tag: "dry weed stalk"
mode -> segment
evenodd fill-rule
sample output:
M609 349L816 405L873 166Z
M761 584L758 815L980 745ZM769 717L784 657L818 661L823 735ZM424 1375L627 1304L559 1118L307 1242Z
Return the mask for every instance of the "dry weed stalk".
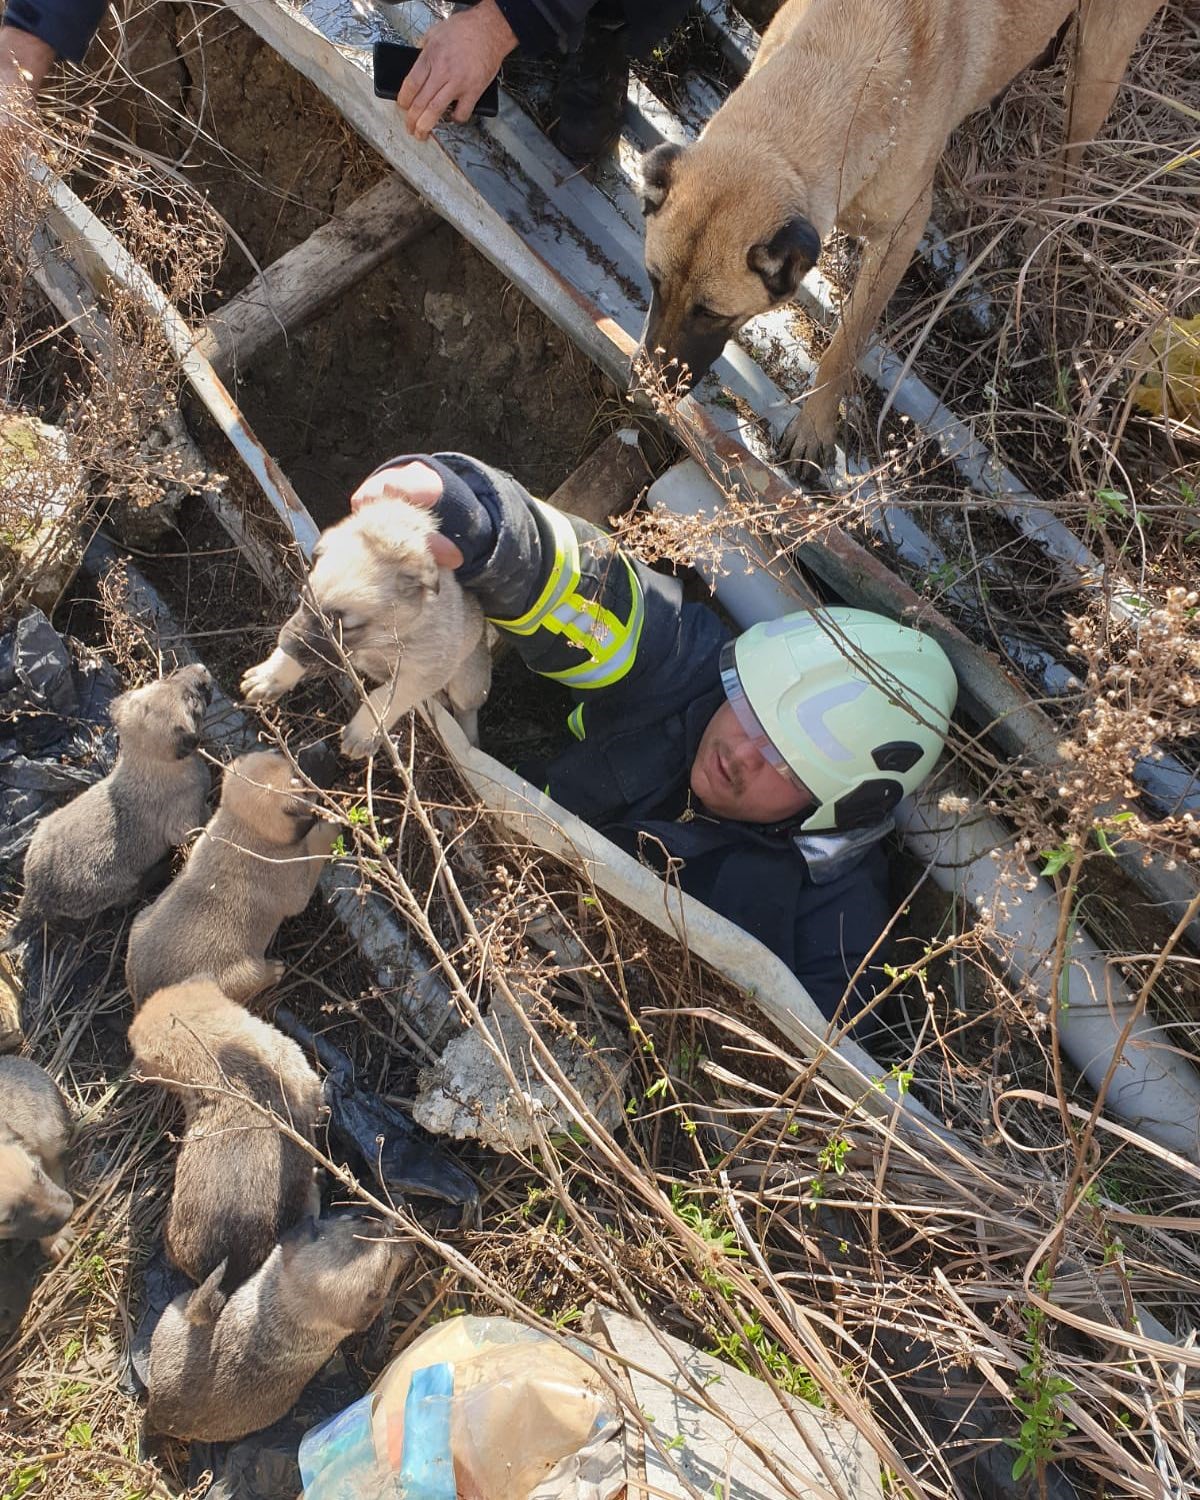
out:
M60 434L30 450L19 467L8 466L0 495L0 535L28 539L19 567L0 580L0 611L16 610L37 594L42 575L60 566L63 553L84 544L114 504L133 535L158 502L191 492L200 479L178 441L180 372L159 328L131 295L113 286L101 308L88 299L65 320L56 313L38 283L42 272L55 279L58 248L46 225L49 193L26 171L26 151L37 151L60 173L93 178L92 196L102 200L104 214L135 259L152 268L168 295L184 307L195 306L218 265L224 241L212 213L198 196L152 168L102 159L86 142L79 124L53 126L38 120L26 132L6 131L0 141L0 304L3 359L0 412L27 412L55 426Z

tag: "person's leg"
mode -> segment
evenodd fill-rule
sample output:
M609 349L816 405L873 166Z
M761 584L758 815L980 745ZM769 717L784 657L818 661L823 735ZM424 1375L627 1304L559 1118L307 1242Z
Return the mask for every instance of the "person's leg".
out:
M562 62L557 91L557 121L552 138L567 157L581 166L593 164L613 150L620 135L629 80L629 57L645 56L671 33L689 10L690 0L669 0L655 5L642 0L599 0L588 15L581 41Z

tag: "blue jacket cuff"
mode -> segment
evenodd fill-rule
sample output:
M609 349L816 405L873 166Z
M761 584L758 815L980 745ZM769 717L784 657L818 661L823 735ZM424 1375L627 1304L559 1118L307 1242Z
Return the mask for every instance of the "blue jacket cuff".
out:
M517 38L520 49L527 56L534 57L559 50L560 38L544 14L533 0L496 0L497 6Z
M77 63L82 61L107 7L107 0L8 0L2 19L4 24L31 34L52 47L58 57Z

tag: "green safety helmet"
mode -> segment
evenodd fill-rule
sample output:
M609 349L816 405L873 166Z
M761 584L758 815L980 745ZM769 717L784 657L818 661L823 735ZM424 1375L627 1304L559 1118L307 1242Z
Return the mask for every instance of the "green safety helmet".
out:
M721 670L726 696L741 725L771 765L810 792L817 804L803 820L804 832L858 828L880 822L930 774L942 750L957 692L955 673L943 649L930 637L875 613L834 606L757 624L722 649Z

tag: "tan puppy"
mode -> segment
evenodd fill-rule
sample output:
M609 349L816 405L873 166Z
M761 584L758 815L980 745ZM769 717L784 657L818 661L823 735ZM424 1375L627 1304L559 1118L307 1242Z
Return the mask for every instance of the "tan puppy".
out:
M748 319L789 301L819 256L821 242L836 228L865 241L859 274L808 395L782 440L785 456L824 464L832 455L840 399L881 314L912 257L929 215L934 171L950 133L968 114L985 104L1040 52L1068 17L1078 12L1074 73L1067 110L1066 165L1074 166L1106 116L1135 43L1163 0L787 0L766 32L750 72L689 148L661 145L644 158L645 260L653 294L642 345L654 360L677 360L698 381ZM678 366L663 372L672 384L680 378Z
M230 1441L267 1426L288 1411L305 1385L349 1334L366 1330L386 1305L396 1278L412 1257L408 1247L383 1239L380 1225L356 1215L305 1223L286 1236L255 1275L227 1299L219 1289L223 1268L219 1267L202 1287L175 1300L162 1316L151 1342L147 1423L152 1430L194 1440Z
M151 872L205 820L210 783L208 768L196 752L205 713L212 696L212 678L204 666L189 666L147 686L122 694L112 703L111 718L119 737L120 752L112 772L68 804L45 817L35 831L24 861L24 892L5 947L25 940L45 922L64 917L85 918L134 898Z
M270 1110L306 1139L315 1142L317 1120L322 1108L322 1085L297 1044L223 995L212 980L203 977L156 992L142 1005L129 1030L130 1045L141 1076L162 1083L179 1097L186 1121L176 1167L174 1191L163 1234L170 1259L195 1282L203 1282L224 1262L226 1290L241 1284L267 1259L281 1234L320 1210L312 1157L276 1129L261 1108Z
M36 1064L17 1056L0 1059L0 1240L39 1240L44 1253L59 1258L71 1242L71 1233L61 1234L74 1209L73 1201L65 1186L63 1159L71 1132L71 1118L61 1092L51 1078Z
M321 820L282 754L265 750L240 757L225 769L219 807L190 853L184 870L158 899L136 919L129 934L126 981L136 1004L160 989L200 974L212 975L223 994L242 1003L282 977L283 963L265 958L265 950L284 918L300 914L311 899L337 830Z
M358 672L378 685L343 730L342 749L349 757L366 757L380 744L379 723L386 732L413 706L444 691L471 741L477 741L477 713L490 687L490 663L481 608L474 596L464 591L451 570L439 568L428 551L428 539L438 526L433 512L396 498L370 504L324 532L315 547L305 600L280 631L278 646L271 656L245 673L240 687L248 702L275 702L316 666L340 666L341 658L329 639L331 633Z

